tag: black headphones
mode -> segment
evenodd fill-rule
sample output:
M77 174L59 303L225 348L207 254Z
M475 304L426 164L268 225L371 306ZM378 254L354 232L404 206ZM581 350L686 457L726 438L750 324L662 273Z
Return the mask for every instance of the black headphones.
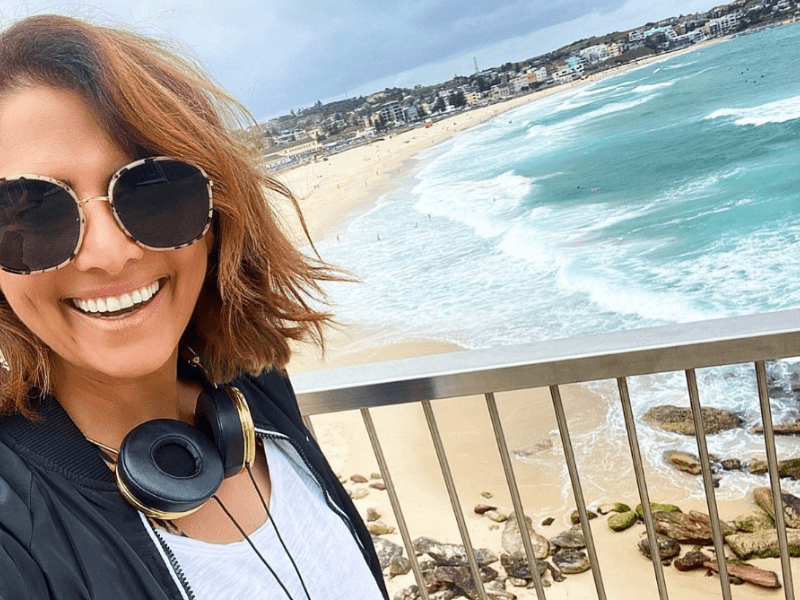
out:
M195 426L173 419L158 419L141 424L127 434L120 447L116 468L116 480L119 491L130 504L147 516L167 520L177 519L196 511L212 497L225 478L235 475L251 465L255 458L255 428L246 400L237 387L227 386L205 390L198 398L195 413Z

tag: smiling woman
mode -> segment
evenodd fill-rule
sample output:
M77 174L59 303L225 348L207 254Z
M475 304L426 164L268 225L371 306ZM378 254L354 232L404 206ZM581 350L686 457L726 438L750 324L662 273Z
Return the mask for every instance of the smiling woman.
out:
M258 597L378 599L386 593L371 540L349 498L302 423L294 394L283 370L289 356L289 339L321 340L321 328L330 315L310 306L321 299L320 281L340 278L337 271L295 249L277 225L271 205L282 197L297 205L289 191L257 171L257 155L239 141L232 116L247 114L193 66L150 39L62 17L44 16L20 21L0 35L0 349L8 364L0 375L0 565L0 598L221 598Z

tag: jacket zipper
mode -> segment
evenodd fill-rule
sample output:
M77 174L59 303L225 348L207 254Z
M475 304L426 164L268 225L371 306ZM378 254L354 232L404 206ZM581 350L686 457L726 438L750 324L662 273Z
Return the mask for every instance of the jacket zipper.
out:
M177 577L185 592L188 600L197 600L177 559L169 546L156 529L154 527L152 530L167 557L170 566Z
M328 489L317 471L310 462L301 446L294 440L284 434L264 430L256 428L256 433L259 437L269 439L275 439L288 442L302 459L307 469L317 482L324 494L326 502L330 509L343 520L359 547L368 564L371 564L370 557L363 545L350 519L347 515L332 498Z

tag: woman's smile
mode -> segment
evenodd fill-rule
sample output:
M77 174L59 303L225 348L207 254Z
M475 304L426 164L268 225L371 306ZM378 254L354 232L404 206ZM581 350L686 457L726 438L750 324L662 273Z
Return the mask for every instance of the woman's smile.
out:
M98 318L117 318L124 317L148 305L161 288L161 282L157 280L132 291L113 296L71 298L69 299L77 310Z

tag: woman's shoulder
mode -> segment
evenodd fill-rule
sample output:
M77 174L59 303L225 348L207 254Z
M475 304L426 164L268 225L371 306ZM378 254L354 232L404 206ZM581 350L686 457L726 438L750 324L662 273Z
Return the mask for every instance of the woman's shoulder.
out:
M230 383L243 393L256 417L260 417L272 422L279 415L283 415L296 423L300 423L301 416L296 397L290 381L285 372L277 369L270 369L257 376L245 375L234 380Z

